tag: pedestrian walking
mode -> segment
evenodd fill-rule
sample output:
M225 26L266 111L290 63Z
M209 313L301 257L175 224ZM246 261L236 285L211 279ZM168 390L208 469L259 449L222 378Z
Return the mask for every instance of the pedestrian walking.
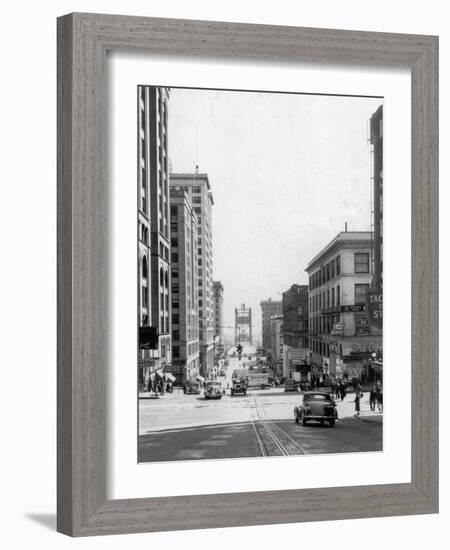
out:
M360 414L360 402L362 395L363 397L361 385L360 386L359 382L354 385L355 390L355 400L354 398L355 406L355 416L359 416Z
M370 408L371 411L375 411L376 404L377 400L376 391L376 386L372 386L370 390L369 400Z
M347 393L347 384L344 382L342 382L340 392L341 390L341 401L344 401L345 398Z
M383 390L380 381L377 381L376 388L375 387L376 396L376 400L378 407L378 411L382 411L383 403Z

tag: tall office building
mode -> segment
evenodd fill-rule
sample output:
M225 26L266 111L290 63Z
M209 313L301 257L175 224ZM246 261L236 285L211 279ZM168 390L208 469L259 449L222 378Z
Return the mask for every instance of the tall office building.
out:
M208 175L204 173L199 173L197 168L195 173L174 173L170 174L171 185L186 189L198 220L197 237L198 293L199 323L200 357L200 374L206 377L214 366L214 307L213 284L213 260L212 237L212 208L214 203Z
M170 266L169 249L170 243L168 149L168 131L167 126L169 93L169 89L144 86L138 86L138 190L139 204L138 209L139 231L139 326L153 326L159 335L157 350L141 350L139 358L141 380L147 385L150 378L153 382L155 376L163 376L165 368L171 364L170 292Z
M269 351L270 351L272 347L271 340L271 317L279 315L282 315L282 301L275 301L270 298L268 300L264 300L260 302L262 313L262 347Z
M199 374L199 337L198 314L197 235L197 218L194 212L187 189L171 185L170 190L171 257L171 285L172 307L172 373L179 383L194 382Z
M214 308L214 335L216 339L216 344L222 344L223 338L223 293L224 289L222 283L219 281L214 281L213 284Z

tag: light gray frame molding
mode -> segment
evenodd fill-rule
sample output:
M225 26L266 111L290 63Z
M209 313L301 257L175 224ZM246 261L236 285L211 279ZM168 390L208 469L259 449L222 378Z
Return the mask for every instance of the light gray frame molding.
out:
M363 32L75 13L58 18L58 481L57 530L73 536L207 528L430 513L438 512L438 37L428 36ZM108 365L107 322L108 187L105 139L107 83L106 78L106 54L108 50L134 50L139 52L287 61L305 61L335 64L358 64L410 68L412 75L412 386L412 483L347 487L119 500L106 500L106 396L104 390Z

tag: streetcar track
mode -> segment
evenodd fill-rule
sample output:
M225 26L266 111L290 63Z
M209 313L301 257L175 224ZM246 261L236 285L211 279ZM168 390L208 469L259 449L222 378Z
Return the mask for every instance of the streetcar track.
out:
M263 407L258 404L257 400L253 396L253 406L256 418L252 420L255 433L261 452L262 456L286 456L302 454L307 454L304 448L271 419L267 418Z

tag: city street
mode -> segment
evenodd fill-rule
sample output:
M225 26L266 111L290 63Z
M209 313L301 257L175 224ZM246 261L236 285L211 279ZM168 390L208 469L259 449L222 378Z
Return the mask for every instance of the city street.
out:
M370 412L367 396L361 402L361 418L353 418L354 410L353 395L349 394L344 402L337 402L339 419L334 428L314 423L304 426L294 423L293 409L303 399L299 393L285 393L283 386L265 390L250 390L246 396L242 395L230 396L229 392L219 400L205 400L203 395L185 395L181 392L165 395L159 398L141 398L139 405L140 424L139 437L139 462L178 460L209 459L248 457L357 452L382 451L382 414ZM228 385L225 378L222 385Z

